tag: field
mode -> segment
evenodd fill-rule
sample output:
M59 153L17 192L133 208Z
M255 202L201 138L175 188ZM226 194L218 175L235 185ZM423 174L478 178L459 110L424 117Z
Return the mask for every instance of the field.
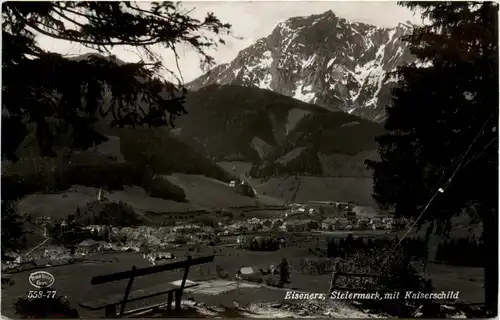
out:
M97 188L78 186L73 186L72 188L61 193L47 194L34 194L26 196L18 202L19 210L34 217L39 216L48 216L53 219L62 218L66 218L68 214L73 214L77 207L82 207L87 203L96 199L98 191ZM165 210L180 211L186 211L188 208L194 210L198 208L190 204L149 197L143 189L138 187L124 187L124 190L118 191L106 192L105 197L114 201L124 201L130 205L138 212Z
M283 201L277 198L263 195L258 195L256 199L244 196L237 193L225 183L221 182L217 180L196 175L180 174L174 174L167 177L168 180L174 184L180 186L185 190L188 200L189 201L201 207L208 208L218 208L238 206L274 205L283 205Z
M282 205L284 201L268 196L260 195L255 199L238 194L225 183L203 176L183 174L174 174L165 177L176 185L181 186L185 191L188 202L179 202L150 197L142 188L136 186L132 187L125 186L124 190L105 192L105 197L113 201L123 201L129 204L139 213L143 213L147 211L156 212L183 212L195 210L243 206L272 205ZM81 207L90 201L95 200L98 193L98 188L79 186L72 186L71 189L59 193L45 194L33 194L26 196L18 202L19 210L35 217L40 216L49 216L53 218L65 218L69 214L74 213L77 207Z
M274 177L266 180L249 178L248 175L252 166L250 162L230 161L218 162L217 164L230 173L240 177L240 179L248 181L258 193L290 201L302 202L320 200L346 201L352 201L362 205L377 207L371 195L373 186L373 182L371 177L327 177L305 176Z
M71 303L75 305L85 300L105 297L112 294L121 294L126 286L126 282L118 282L111 285L101 285L97 288L90 285L90 280L93 276L128 270L134 265L138 267L145 267L151 264L140 255L135 253L98 253L87 257L88 261L76 265L47 268L46 270L54 275L56 281L54 288L58 290L58 294L67 296ZM189 252L187 247L171 250L178 258L187 254L196 255L216 255L214 262L209 265L204 265L191 270L188 278L193 281L204 281L217 278L215 270L216 265L221 266L232 278L240 267L251 266L256 269L268 267L271 263L277 265L283 257L290 261L301 258L311 258L312 256L308 249L315 246L317 239L305 238L301 239L302 246L286 247L274 252L264 252L246 251L230 247L202 247L200 252ZM457 267L430 263L427 271L432 278L435 291L447 291L451 290L460 291L459 301L473 303L484 302L483 273L481 268ZM191 297L198 301L213 305L219 305L230 307L236 302L241 305L260 302L281 303L285 293L280 289L268 289L264 288L240 289L218 295L208 295L187 293L185 298ZM30 272L8 275L16 282L13 286L4 290L2 296L2 313L8 316L14 316L10 307L18 297L25 295L27 291L32 289L27 279ZM290 287L296 290L314 292L327 292L329 285L330 275L306 275L292 272L291 277L292 282ZM183 274L179 271L174 271L140 278L135 283L133 288L144 288L155 287L159 284L181 279ZM80 310L82 316L93 316L88 311Z
M356 177L337 177L292 176L288 177L281 177L271 178L253 186L257 191L273 197L277 197L285 199L289 201L301 202L321 200L347 201L351 201L361 205L377 206L371 197L372 189L372 178Z

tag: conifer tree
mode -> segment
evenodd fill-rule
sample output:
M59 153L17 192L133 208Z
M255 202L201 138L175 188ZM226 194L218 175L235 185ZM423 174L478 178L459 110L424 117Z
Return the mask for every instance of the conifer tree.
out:
M175 75L172 71L165 68L160 56L151 49L158 45L178 58L176 45L188 45L200 54L202 64L211 64L215 61L206 51L225 41L221 37L229 32L230 25L222 23L210 12L202 22L190 16L179 3L167 2L138 3L132 2L44 2L26 2L12 1L2 3L2 123L2 134L13 139L2 140L2 157L17 161L15 151L28 133L27 125L34 129L41 154L45 156L54 156L54 145L57 139L52 126L63 126L66 132L71 132L71 148L86 148L105 139L92 128L92 124L102 117L109 116L113 124L122 127L144 125L155 127L173 124L175 117L185 113L182 77L175 83L168 83L160 76L166 72ZM37 34L54 39L70 41L101 53L73 59L43 49L37 42ZM133 47L147 60L136 63L125 63L109 55L112 48L125 46Z
M15 202L2 200L1 207L1 241L2 261L5 257L5 254L11 251L17 251L25 247L26 240L26 236L27 232L24 230L24 226L25 220L23 216L17 210Z
M385 126L388 134L378 137L380 161L367 161L368 166L374 170L374 198L384 208L393 208L396 213L420 218L419 223L430 221L432 226L438 233L449 231L452 217L469 211L483 220L483 239L488 251L495 255L498 251L498 132L498 5L491 2L452 2L403 2L399 4L414 9L420 9L431 24L421 27L416 27L406 39L412 53L422 64L414 63L397 69L398 85L393 91L393 104L386 108L388 117ZM496 315L498 287L497 259L489 259L490 263L485 268L486 303L491 315ZM421 214L429 203L427 210Z
M98 120L105 118L111 123L121 127L146 125L150 127L173 125L175 117L186 113L184 106L185 92L181 76L176 83L167 82L161 77L165 72L175 75L172 71L165 68L160 56L155 53L153 45L174 53L177 62L176 45L188 45L200 54L202 66L213 64L214 60L206 51L224 43L222 36L229 34L230 25L223 23L210 12L202 22L192 17L178 3L168 2L136 3L132 2L80 2L46 1L32 2L13 1L2 3L2 136L7 138L2 139L2 159L18 160L16 152L23 140L31 133L35 135L42 156L56 156L60 131L67 133L69 137L62 146L71 149L85 149L107 139L93 128ZM2 253L21 248L24 242L23 222L13 206L20 192L4 190L2 195L2 231ZM76 58L72 58L42 49L37 40L39 35L82 45L99 53ZM147 60L136 63L125 63L110 55L111 48L124 46L133 47ZM8 189L19 188L2 175L2 185Z

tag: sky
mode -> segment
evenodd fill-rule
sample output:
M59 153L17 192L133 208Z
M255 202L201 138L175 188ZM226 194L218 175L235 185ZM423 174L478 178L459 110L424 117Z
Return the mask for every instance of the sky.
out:
M209 12L213 12L221 21L232 25L232 32L238 37L225 37L226 45L220 46L215 50L209 51L210 55L214 57L217 64L229 62L235 58L239 51L251 45L260 38L268 36L278 23L292 17L305 16L322 13L331 10L338 16L346 19L351 22L359 22L371 24L382 27L394 27L400 22L410 21L415 24L423 24L420 15L414 13L409 9L398 6L395 1L261 1L185 1L181 4L188 10L193 9L192 14L195 18L202 19ZM177 50L180 57L179 66L183 80L187 82L193 80L204 73L199 64L199 56L187 46L180 46ZM42 48L67 55L77 55L93 51L76 44L40 36L38 40ZM142 58L133 47L117 47L111 51L120 59L129 62L138 62ZM153 50L161 56L165 66L178 74L176 64L172 54L165 49L155 48ZM145 1L143 5L148 5Z

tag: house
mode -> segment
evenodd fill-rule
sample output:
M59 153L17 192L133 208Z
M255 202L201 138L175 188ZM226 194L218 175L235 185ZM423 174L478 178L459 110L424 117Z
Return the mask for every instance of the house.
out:
M403 229L408 226L409 222L410 223L412 222L408 219L404 218L399 218L397 219L393 219L392 224L391 222L391 227L397 229Z
M176 233L181 233L179 234L187 233L185 234L200 232L202 228L196 225L180 225L182 226L177 226L173 228L173 231Z
M353 211L349 211L345 212L345 217L349 220L351 221L356 220L356 213Z
M343 202L336 201L332 202L334 206L341 207L346 207L350 204L347 202Z
M319 213L319 210L315 208L310 208L309 207L308 212L310 215L317 214Z
M280 271L278 267L279 266L271 265L270 265L269 269L271 272L271 274L275 275L279 275Z
M324 206L330 206L334 204L334 202L330 201L307 201L308 204Z
M245 267L242 267L237 270L236 278L243 279L243 277L248 276L255 274L255 272L253 268L249 266Z
M252 188L249 184L244 181L241 181L241 183L236 185L235 190L238 193L244 196L253 197L254 197L257 195L256 190Z
M39 217L36 219L36 223L43 231L45 237L48 237L50 232L53 227L50 217L44 216L43 217Z
M386 217L381 219L381 223L380 227L384 229L389 230L393 228L394 223L394 219L391 217Z
M238 235L237 240L237 244L244 245L247 243L247 237L243 235Z
M294 214L302 213L306 213L306 209L303 207L297 207L299 208L292 209L291 213Z
M373 217L375 218L371 218L369 222L369 227L373 230L381 229L383 228L382 219L379 217Z
M77 245L77 248L80 252L85 253L89 253L94 252L98 250L99 246L98 242L95 241L91 239L89 239L83 241Z
M351 210L356 213L357 216L370 217L376 216L378 213L376 209L370 206L356 206Z
M307 220L305 221L304 221L306 225L306 230L316 230L320 229L320 226L318 222L313 220Z
M289 221L287 222L286 223L286 230L289 232L303 232L307 230L307 221Z
M334 230L335 226L335 223L339 220L337 219L326 219L322 221L321 228L323 230Z
M382 223L384 224L388 224L388 223L392 224L393 222L393 218L389 217L384 217L386 218L382 218Z
M350 207L349 203L345 202L333 202L333 206L341 212L348 210Z
M97 201L104 201L103 188L100 188L98 191L97 197Z
M253 274L255 273L254 269L250 266L246 266L248 267L241 267L238 271L240 272L237 274L244 275L248 275Z
M360 220L359 218L357 225L358 229L363 230L367 230L370 222L370 220L366 218L361 218Z
M334 215L339 211L335 203L336 202L328 201L308 201L308 206L315 209L315 213L318 213L322 215L326 215L330 216Z
M146 243L142 242L144 243L142 243L138 246L139 250L139 252L143 253L147 253L146 254L150 252L151 250L150 251L150 246Z
M279 275L279 268L275 265L272 264L267 267L267 266L263 268L260 268L259 271L261 275Z
M51 218L47 216L43 216L41 217L37 217L35 221L36 225L41 226L52 223L51 222Z
M346 219L337 219L334 225L333 226L334 229L332 230L350 230L351 228L351 221L350 221Z
M321 214L327 216L333 216L337 215L338 211L334 206L330 205L326 206L323 206L319 209Z
M98 241L98 251L109 251L113 249L113 245L107 242L103 241Z
M156 261L167 260L173 259L176 257L172 254L167 252L153 252L149 253L143 253L143 258L150 261L150 264L151 262L154 266L156 263Z
M256 272L254 268L249 266L245 267L243 267L237 270L237 272L236 277L239 279L252 282L260 283L263 281L260 272Z

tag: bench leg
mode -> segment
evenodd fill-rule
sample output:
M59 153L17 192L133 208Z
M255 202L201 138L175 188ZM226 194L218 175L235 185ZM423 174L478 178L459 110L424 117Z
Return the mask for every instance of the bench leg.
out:
M169 291L171 292L168 292L167 303L167 311L171 311L172 309L173 295L173 291Z
M180 311L181 309L181 308L182 290L175 290L175 311Z
M110 306L106 306L105 311L105 317L108 318L115 318L117 317L116 306L117 305L108 305Z

